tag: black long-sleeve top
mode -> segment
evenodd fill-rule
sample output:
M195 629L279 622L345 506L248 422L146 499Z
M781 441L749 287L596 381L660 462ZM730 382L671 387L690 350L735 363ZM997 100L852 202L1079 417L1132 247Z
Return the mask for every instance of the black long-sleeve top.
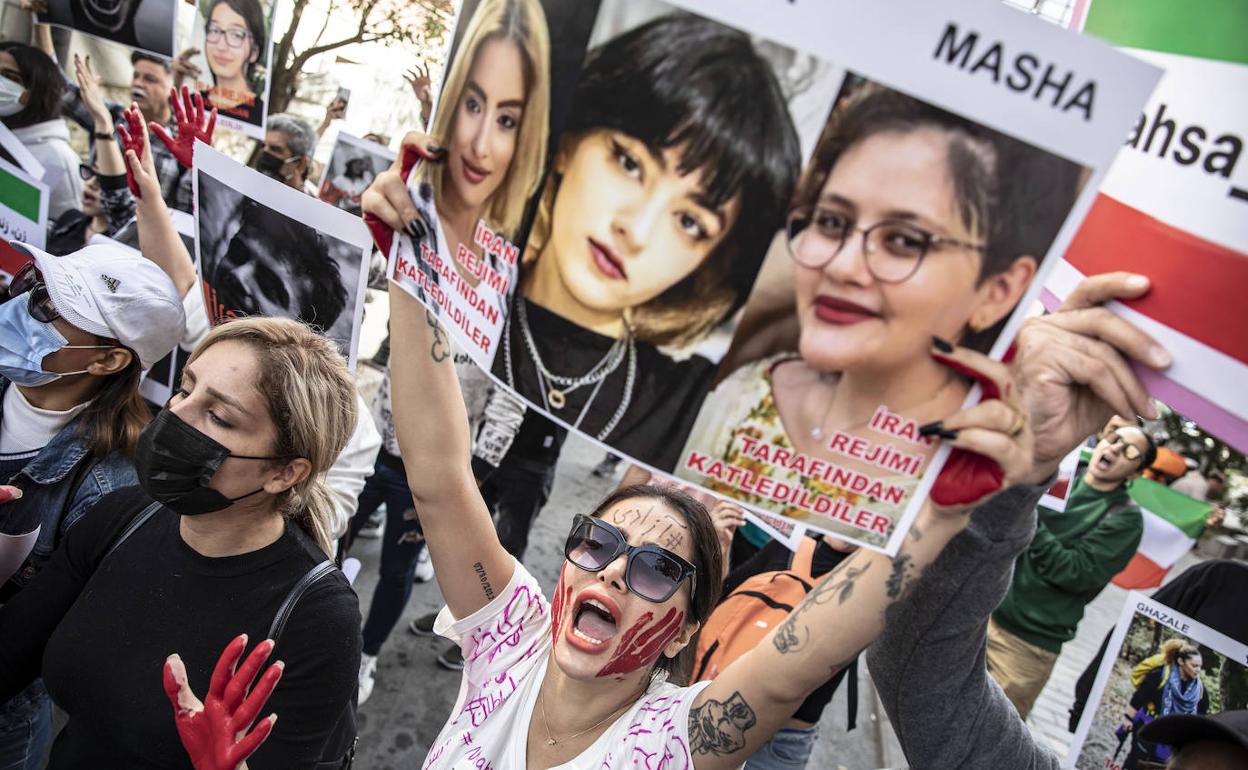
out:
M248 650L264 638L291 586L325 557L294 522L275 543L244 555L209 559L192 550L179 535L179 516L164 508L104 558L121 531L152 501L140 488L132 487L105 496L69 532L40 575L0 611L0 700L7 700L41 674L55 703L68 713L69 721L54 743L49 768L191 768L176 731L173 711L161 684L166 656L177 651L186 665L190 686L201 699L206 696L211 672L223 648L239 633L249 634ZM274 711L280 716L268 741L247 761L250 769L313 767L320 758L344 754L354 737L354 698L361 650L359 602L345 578L337 571L315 583L298 601L269 661L285 661L285 673L260 717Z

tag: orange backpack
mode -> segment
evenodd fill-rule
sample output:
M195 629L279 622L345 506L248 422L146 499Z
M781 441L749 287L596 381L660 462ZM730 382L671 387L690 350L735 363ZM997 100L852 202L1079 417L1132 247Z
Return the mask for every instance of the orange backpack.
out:
M737 658L756 647L775 626L781 623L804 598L817 581L812 575L812 560L818 541L808 536L803 538L793 557L788 570L759 573L748 578L715 608L699 635L694 681L713 679Z

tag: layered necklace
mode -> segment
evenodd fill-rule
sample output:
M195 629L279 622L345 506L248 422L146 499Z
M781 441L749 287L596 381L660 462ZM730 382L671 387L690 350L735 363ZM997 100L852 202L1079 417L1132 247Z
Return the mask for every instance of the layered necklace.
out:
M84 13L91 22L102 29L109 32L118 32L125 22L131 0L82 0L82 9Z
M517 318L525 348L535 367L539 391L548 412L562 410L567 404L567 396L586 385L594 387L571 427L578 429L607 378L627 359L624 391L619 404L611 418L595 437L603 442L618 424L630 405L636 379L636 346L632 328L626 325L626 335L614 342L603 357L585 374L573 377L556 374L549 369L541 358L527 316L526 303L522 298L516 305L515 312L507 317L504 330L504 360L509 386L515 391L516 386L511 347L511 326L513 317Z

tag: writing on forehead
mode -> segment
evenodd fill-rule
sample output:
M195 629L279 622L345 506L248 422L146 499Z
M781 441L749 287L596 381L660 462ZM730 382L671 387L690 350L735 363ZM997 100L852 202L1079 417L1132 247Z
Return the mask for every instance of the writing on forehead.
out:
M610 521L618 526L627 527L630 538L636 542L653 542L673 551L684 544L684 531L688 529L688 525L663 507L654 503L617 507L610 515Z

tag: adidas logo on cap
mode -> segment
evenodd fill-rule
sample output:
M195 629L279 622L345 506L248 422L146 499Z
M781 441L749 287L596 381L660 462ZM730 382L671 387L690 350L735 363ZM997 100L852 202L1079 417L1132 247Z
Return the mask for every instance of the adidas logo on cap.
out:
M100 276L112 293L116 293L119 284L119 280L104 274Z

